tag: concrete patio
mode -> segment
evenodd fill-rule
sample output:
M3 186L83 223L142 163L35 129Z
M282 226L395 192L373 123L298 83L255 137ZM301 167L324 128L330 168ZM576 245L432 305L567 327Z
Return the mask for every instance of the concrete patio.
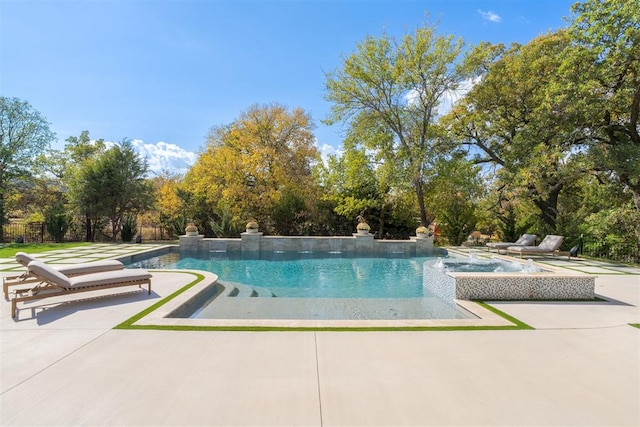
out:
M17 322L10 317L9 302L0 303L0 425L151 425L362 425L489 425L563 425L640 426L640 330L627 324L640 322L640 270L626 267L600 266L592 263L584 268L600 268L607 271L596 280L596 291L606 302L496 302L491 305L532 326L535 330L494 331L398 332L226 332L136 330L114 330L113 327L192 281L195 276L182 272L154 272L152 295L136 291L62 304L37 303L38 308L22 308Z

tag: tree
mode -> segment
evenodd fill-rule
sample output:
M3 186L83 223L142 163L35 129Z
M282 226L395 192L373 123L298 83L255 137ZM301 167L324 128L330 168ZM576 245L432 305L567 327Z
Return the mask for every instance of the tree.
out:
M605 2L594 0L574 4L570 33L575 43L575 48L562 64L563 85L556 88L557 93L565 96L567 109L580 118L576 122L583 125L583 135L593 157L595 170L607 174L613 173L623 187L632 194L636 225L635 231L638 248L638 257L636 261L640 262L640 49L640 3L624 0L612 0Z
M55 134L50 131L49 124L43 116L26 101L15 98L0 97L0 241L4 241L3 225L6 219L5 201L9 194L11 181L19 178L24 179L29 177L32 164L36 156L44 151L55 138Z
M122 142L112 147L92 161L86 163L81 169L75 178L74 190L73 195L76 204L90 206L92 210L98 217L107 217L111 227L111 238L115 241L121 230L123 221L126 216L138 214L150 208L153 202L153 188L151 183L144 178L148 168L146 161L139 157L128 140L123 140Z
M432 181L433 191L430 195L428 202L431 208L436 214L438 226L451 245L460 245L469 235L475 229L478 219L476 206L483 195L483 187L480 177L480 168L468 160L462 152L454 152L439 158L435 163L435 177Z
M484 58L478 64L480 70L485 70L484 76L453 109L443 122L455 138L474 147L476 163L488 163L494 168L500 191L531 200L538 209L542 230L556 232L559 198L564 188L584 173L583 153L576 149L575 117L564 110L564 98L554 96L550 83L558 79L558 68L571 43L566 31L558 32L537 37L526 45L516 44L505 50L501 46L480 45L472 55L472 59Z
M309 209L310 200L315 198L311 165L319 160L319 156L314 144L313 127L310 117L300 108L289 111L281 105L273 104L264 106L253 105L231 124L213 128L208 135L208 144L186 176L182 188L190 194L190 198L199 202L193 207L200 207L200 221L197 225L203 229L213 220L219 220L223 211L231 214L231 228L241 229L249 218L256 219L264 230L270 231L275 224L274 214L283 214L283 210L294 209L298 211L302 208L300 200L304 201L305 209ZM285 218L278 223L283 226L291 219L288 212L289 219ZM284 194L289 198L287 202L282 201Z
M83 170L90 167L89 165L106 151L106 147L103 139L100 139L92 141L87 130L83 130L79 137L72 136L66 139L66 144L64 150L61 154L61 173L60 177L68 186L73 194L75 190L82 191L84 185L83 181ZM84 219L85 241L94 241L96 230L100 228L100 218L101 214L98 210L98 204L94 202L90 203L85 203L90 195L80 196L75 205L76 210Z
M369 126L377 131L379 137L367 138L367 148L379 150L381 155L397 169L406 171L416 194L422 225L428 225L430 218L425 206L425 173L438 150L433 127L446 94L456 90L460 84L467 76L463 69L454 64L462 52L462 41L447 37L438 36L434 27L426 26L416 30L413 35L407 35L399 41L385 34L379 38L369 37L357 45L356 51L345 59L342 68L327 75L326 83L327 93L326 98L333 103L331 116L327 119L327 123L344 122L351 127Z

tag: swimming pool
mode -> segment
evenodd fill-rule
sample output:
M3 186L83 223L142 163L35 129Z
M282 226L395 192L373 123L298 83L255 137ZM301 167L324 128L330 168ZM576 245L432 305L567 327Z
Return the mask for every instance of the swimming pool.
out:
M356 256L345 254L304 252L278 252L254 253L248 256L238 252L182 252L170 253L134 263L132 267L182 269L211 271L219 276L219 283L202 294L197 302L189 304L189 309L176 310L175 317L235 319L255 318L272 319L466 319L475 317L451 300L445 301L428 290L424 280L425 267L442 261L437 257L406 257L389 254L385 256ZM522 266L501 262L476 262L474 266L476 271L492 271L496 269L518 271ZM458 264L463 269L468 269L467 264Z

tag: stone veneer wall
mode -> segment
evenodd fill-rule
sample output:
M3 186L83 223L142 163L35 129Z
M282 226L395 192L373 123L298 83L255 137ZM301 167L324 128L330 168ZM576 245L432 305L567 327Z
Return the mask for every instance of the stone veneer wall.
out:
M433 237L423 238L412 237L411 240L376 240L372 234L362 235L326 237L301 237L265 236L261 233L242 233L240 239L234 238L205 238L201 235L197 236L179 236L180 249L188 250L230 251L253 252L265 251L270 252L317 252L368 253L403 254L407 256L419 256L431 254L434 250Z
M557 273L535 273L491 275L484 274L474 275L467 273L448 273L455 279L455 291L457 299L482 300L542 300L593 299L595 295L595 277L591 275L564 275Z

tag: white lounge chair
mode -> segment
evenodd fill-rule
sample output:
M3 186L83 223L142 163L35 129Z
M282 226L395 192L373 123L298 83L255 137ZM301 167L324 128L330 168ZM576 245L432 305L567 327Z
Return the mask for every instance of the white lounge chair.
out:
M507 253L516 253L520 254L520 259L525 254L540 254L538 255L550 254L555 255L556 252L558 252L560 247L564 240L564 236L556 235L547 235L543 240L538 246L528 246L524 247L520 246L512 246L507 248Z
M534 244L537 237L537 235L533 234L524 234L515 242L490 242L486 244L487 252L494 248L499 254L501 250L505 250L510 247L519 246L530 246Z
M20 292L11 300L12 306L12 317L15 318L17 314L17 303L73 294L83 292L135 285L141 288L144 284L148 285L148 294L151 294L151 274L145 270L139 269L128 269L109 271L69 277L41 262L36 260L29 263L28 268L29 274L39 279L40 284L26 292Z
M98 261L70 265L52 266L51 267L69 277L107 271L121 270L125 268L121 261L114 260L102 260ZM28 270L20 275L3 277L3 291L5 299L9 299L9 287L37 282L38 279L30 275ZM23 252L19 252L15 254L15 260L26 268L30 262L38 259L31 255Z

